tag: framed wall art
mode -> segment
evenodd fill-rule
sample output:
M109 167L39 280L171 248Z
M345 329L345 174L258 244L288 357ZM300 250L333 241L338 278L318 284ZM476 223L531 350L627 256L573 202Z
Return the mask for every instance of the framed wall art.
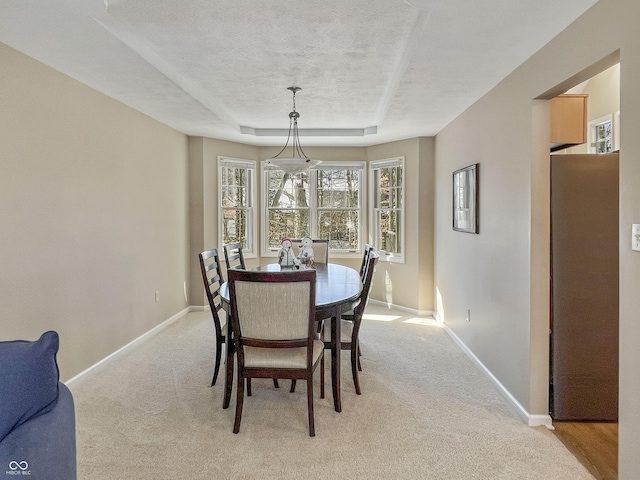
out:
M474 164L453 172L453 230L464 232L477 234L479 233L478 202L478 176L479 164Z

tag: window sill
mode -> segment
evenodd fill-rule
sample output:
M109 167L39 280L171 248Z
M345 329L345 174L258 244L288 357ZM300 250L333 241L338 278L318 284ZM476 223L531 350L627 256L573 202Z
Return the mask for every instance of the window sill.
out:
M389 254L381 252L377 252L379 253L379 259L380 261L390 263L405 264L405 260L403 255L401 256L394 256L393 254Z

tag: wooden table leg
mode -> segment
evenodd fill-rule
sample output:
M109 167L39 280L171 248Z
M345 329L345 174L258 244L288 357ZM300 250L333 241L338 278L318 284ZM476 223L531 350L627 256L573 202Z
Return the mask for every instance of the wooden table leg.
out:
M340 315L331 318L331 353L332 361L331 365L332 371L332 386L335 411L341 412L340 377L340 367L341 345L341 326Z
M223 405L223 410L229 407L232 390L234 369L235 349L233 345L233 341L228 333L226 344L225 378L224 384Z

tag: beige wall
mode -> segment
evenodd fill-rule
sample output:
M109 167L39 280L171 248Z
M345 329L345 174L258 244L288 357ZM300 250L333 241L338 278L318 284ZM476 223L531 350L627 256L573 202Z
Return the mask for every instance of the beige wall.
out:
M620 65L617 64L588 81L583 92L589 94L588 105L588 120L591 121L620 110Z
M434 312L433 261L433 253L434 177L434 138L416 138L370 147L368 151L368 159L372 161L401 156L405 156L405 171L404 175L405 197L405 264L380 261L377 267L375 281L370 294L372 298L393 305L408 307L421 313Z
M185 282L188 278L187 137L5 46L0 44L0 245L0 339L35 339L47 329L58 330L62 341L58 357L62 380L69 379L186 307ZM155 291L160 291L160 301L155 303Z
M640 459L637 455L637 436L640 431L640 414L636 404L640 394L640 348L640 326L637 313L640 309L640 253L630 250L631 223L640 223L640 138L636 133L640 128L640 35L636 20L640 15L640 4L635 0L602 0L436 136L436 152L436 286L442 295L444 320L531 415L545 415L548 392L544 379L548 372L548 293L548 237L548 217L544 207L548 200L548 142L544 103L533 99L550 98L576 85L620 60L621 155L620 164L620 379L619 479L634 479L640 471ZM452 232L450 222L450 177L453 170L474 162L480 162L480 235ZM471 308L471 322L465 322L466 308Z

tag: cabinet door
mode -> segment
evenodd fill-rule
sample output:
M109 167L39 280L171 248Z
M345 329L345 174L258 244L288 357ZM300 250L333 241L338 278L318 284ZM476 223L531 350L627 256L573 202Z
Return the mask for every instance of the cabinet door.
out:
M586 143L587 139L586 131L587 119L587 101L588 95L584 94L567 94L557 96L550 101L551 121L551 144L572 145Z

